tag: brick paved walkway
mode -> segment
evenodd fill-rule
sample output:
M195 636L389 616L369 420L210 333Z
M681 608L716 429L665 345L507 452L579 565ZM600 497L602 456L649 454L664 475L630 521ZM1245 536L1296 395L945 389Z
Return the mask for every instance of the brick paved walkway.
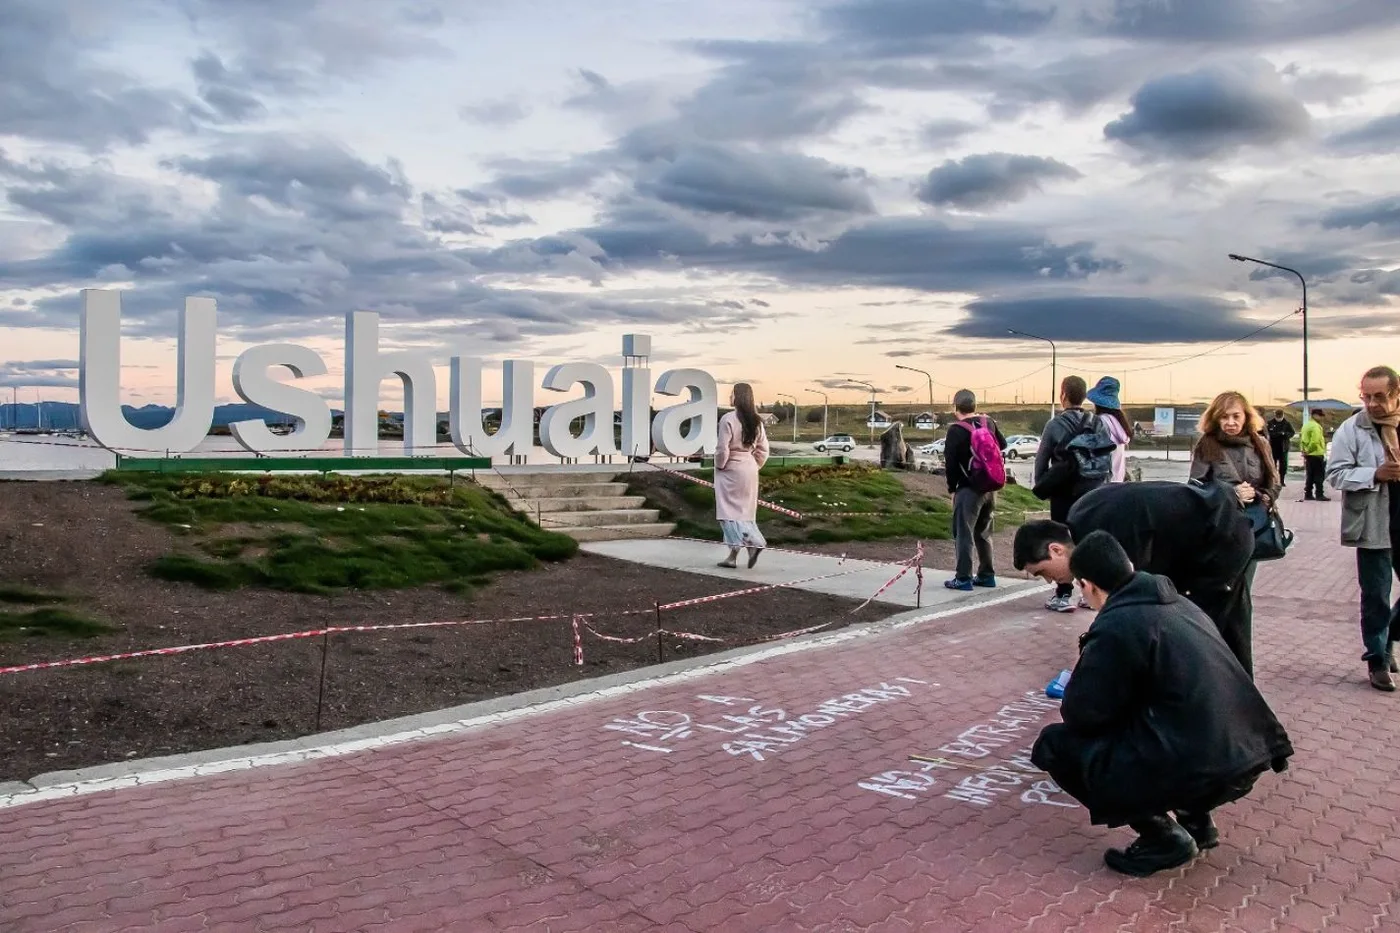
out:
M1368 689L1360 663L1351 554L1335 546L1336 505L1289 506L1300 539L1288 561L1262 567L1257 580L1255 646L1260 683L1289 728L1298 752L1290 772L1263 777L1253 797L1220 812L1223 844L1187 868L1141 881L1115 876L1100 864L1104 846L1126 842L1127 832L1089 827L1084 812L1025 766L1022 751L1055 712L1040 690L1072 654L1087 615L1051 616L1033 598L826 649L801 652L457 735L297 765L266 768L0 810L0 928L10 933L65 930L287 930L1061 931L1400 930L1400 802L1390 793L1400 729L1400 697ZM921 770L904 759L919 751L1002 767Z

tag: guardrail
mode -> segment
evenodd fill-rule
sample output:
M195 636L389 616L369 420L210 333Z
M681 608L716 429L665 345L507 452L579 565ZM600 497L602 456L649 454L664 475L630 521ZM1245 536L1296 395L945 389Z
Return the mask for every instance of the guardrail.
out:
M168 473L197 472L369 472L384 471L401 472L410 471L459 472L491 469L492 462L490 457L349 457L339 456L317 457L133 457L117 454L115 467L117 471Z

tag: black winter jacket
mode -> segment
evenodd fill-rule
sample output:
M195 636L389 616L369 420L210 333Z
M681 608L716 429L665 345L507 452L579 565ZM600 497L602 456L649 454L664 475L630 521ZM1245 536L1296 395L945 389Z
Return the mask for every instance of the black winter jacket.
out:
M961 420L949 426L946 436L944 451L945 470L950 493L955 493L968 483L968 471L971 461L971 435L978 422L985 420L987 426L993 433L1000 449L1004 452L1007 446L1006 439L993 419L984 415L978 415L966 421Z
M1284 728L1207 617L1194 604L1180 597L1168 579L1139 572L1129 584L1113 594L1081 640L1081 653L1062 701L1063 728L1047 727L1031 758L1042 768L1053 759L1059 770L1069 769L1065 783L1079 786L1094 823L1118 825L1176 809L1189 809L1204 799L1221 799L1238 782L1271 768L1281 772L1294 751Z

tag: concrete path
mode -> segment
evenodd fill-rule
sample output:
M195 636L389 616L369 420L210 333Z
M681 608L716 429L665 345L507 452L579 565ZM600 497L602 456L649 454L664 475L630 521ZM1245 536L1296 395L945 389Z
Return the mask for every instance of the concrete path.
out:
M1259 683L1289 729L1298 752L1288 773L1263 777L1252 796L1219 812L1223 843L1185 868L1140 881L1113 875L1100 861L1105 846L1126 843L1128 832L1089 826L1084 811L1026 763L1025 749L1057 712L1042 690L1055 671L1071 663L1087 614L1051 615L1033 597L871 634L869 628L846 629L809 646L787 643L651 684L639 683L407 744L322 749L323 758L162 783L21 804L0 799L6 844L0 847L0 928L9 933L140 930L506 931L996 931L1197 931L1400 930L1400 799L1390 792L1400 734L1400 696L1370 690L1361 665L1352 554L1335 546L1338 508L1286 503L1299 539L1287 561L1261 566L1256 584L1255 649ZM949 758L954 767L913 765L911 751Z
M866 601L902 570L899 564L801 552L776 547L766 549L753 569L742 568L743 554L740 569L719 568L716 564L728 554L722 543L670 538L596 542L580 545L587 552L656 567L732 579L736 587L774 585L806 580L796 588ZM970 592L950 591L942 585L953 573L925 567L921 599L914 571L907 572L878 598L880 602L907 607L951 606L980 601L1030 586L1041 588L1039 582L1000 577L997 589Z

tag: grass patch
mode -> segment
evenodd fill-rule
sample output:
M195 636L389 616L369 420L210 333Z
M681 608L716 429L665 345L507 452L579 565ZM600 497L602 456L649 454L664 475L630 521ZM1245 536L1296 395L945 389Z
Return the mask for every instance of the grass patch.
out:
M117 631L112 627L61 607L46 607L19 613L0 613L0 639L10 639L24 637L92 637Z
M64 597L39 590L19 584L8 584L0 583L0 603L16 605L47 605L60 603L64 601Z
M800 521L760 507L757 520L767 539L774 544L817 542L869 541L896 538L950 539L952 507L946 494L936 495L918 491L929 486L902 479L903 474L861 464L809 466L781 466L764 469L760 475L760 497L804 514ZM676 535L716 541L723 537L714 518L715 497L714 490L679 478L644 474L634 477L629 493L647 496L648 507L659 508L666 519L677 523ZM1044 507L1027 488L1010 485L997 496L996 521L998 528L1021 524L1026 511ZM697 478L713 482L713 471L695 472ZM839 515L822 513L874 513L855 515Z
M146 502L139 514L193 538L196 552L165 555L148 567L152 575L220 591L252 586L298 592L325 593L343 589L394 589L441 583L460 593L486 581L493 572L530 569L543 561L560 561L577 554L578 544L570 537L538 528L495 494L476 485L431 477L268 476L240 477L221 474L112 474L104 479L122 485L130 498ZM220 528L237 524L236 535L219 535Z

